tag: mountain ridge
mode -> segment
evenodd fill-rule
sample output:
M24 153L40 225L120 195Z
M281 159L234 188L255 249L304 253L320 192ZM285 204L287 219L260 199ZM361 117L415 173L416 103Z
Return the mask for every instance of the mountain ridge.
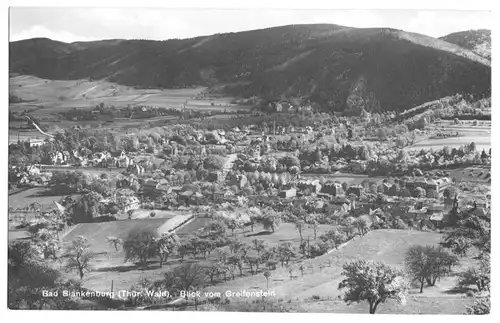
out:
M485 29L479 29L475 30L470 30L457 32L449 34L445 36L438 38L457 45L470 50L475 53L479 55L488 59L491 59L491 30Z
M359 106L379 107L383 110L402 110L455 93L469 93L481 96L489 95L491 91L491 74L490 61L469 50L454 44L428 36L387 28L355 28L336 25L319 24L315 25L290 25L257 30L161 41L133 40L107 40L92 42L77 42L64 46L55 41L56 50L46 42L38 42L39 49L44 55L28 55L24 41L10 43L10 72L52 79L105 79L120 84L143 88L180 88L194 86L217 86L224 94L243 97L257 96L263 99L272 100L285 96L304 97L335 110L342 110Z

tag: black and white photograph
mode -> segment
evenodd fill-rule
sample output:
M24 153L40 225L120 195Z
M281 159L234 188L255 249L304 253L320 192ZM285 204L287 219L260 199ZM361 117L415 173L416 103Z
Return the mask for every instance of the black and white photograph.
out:
M12 6L8 8L8 132L8 190L3 207L8 210L5 241L7 308L14 319L14 310L244 312L428 315L490 315L492 167L492 47L493 11L484 9L375 9L338 9L290 8L178 7L142 7L139 1L132 7L62 6Z

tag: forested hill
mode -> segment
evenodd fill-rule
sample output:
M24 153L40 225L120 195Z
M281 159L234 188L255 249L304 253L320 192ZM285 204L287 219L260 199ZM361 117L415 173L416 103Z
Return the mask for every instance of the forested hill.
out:
M451 43L455 44L472 51L479 55L488 59L491 59L491 31L485 29L481 29L477 30L471 30L454 33L439 38Z
M293 25L235 33L219 34L188 39L159 41L139 40L109 40L97 42L80 42L67 44L46 39L32 39L10 43L10 73L27 74L50 79L106 79L121 84L144 88L180 88L201 85L208 86L225 94L243 97L257 96L266 99L278 99L282 97L304 97L336 110L349 109L361 106L368 110L403 110L426 102L457 93L466 93L489 96L491 91L491 74L490 61L469 50L443 40L398 30L377 28L360 29L334 25Z

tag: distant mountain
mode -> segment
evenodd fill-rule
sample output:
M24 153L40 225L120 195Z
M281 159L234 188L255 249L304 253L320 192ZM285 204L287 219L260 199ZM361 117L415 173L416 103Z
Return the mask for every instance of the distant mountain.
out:
M484 29L477 30L472 30L459 32L450 34L439 38L451 43L455 44L472 51L479 55L488 59L491 59L491 31Z
M133 40L109 40L97 42L80 42L68 44L47 40L37 42L28 40L10 43L10 73L27 74L50 79L104 79L124 85L147 88L179 88L202 85L229 95L248 97L255 95L264 99L276 100L282 97L304 97L335 110L364 106L366 110L401 110L456 93L469 93L479 95L491 95L491 74L490 61L469 50L448 42L427 36L386 28L359 29L335 25L316 25L294 25L242 32L163 41Z

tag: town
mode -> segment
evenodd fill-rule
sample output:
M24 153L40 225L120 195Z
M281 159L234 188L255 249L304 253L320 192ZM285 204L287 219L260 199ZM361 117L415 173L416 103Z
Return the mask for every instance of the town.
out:
M92 261L111 267L124 259L138 260L139 269L158 256L161 263L182 262L189 255L204 265L209 265L208 274L212 283L226 281L231 270L239 270L240 276L254 275L286 265L291 267L293 262L318 257L350 240L374 230L390 229L441 232L459 222L464 213L482 219L490 217L491 149L476 147L474 142L435 149L419 146L418 142L432 142L432 136L473 126L479 131L489 128L489 122L455 121L461 111L472 108L483 113L490 111L490 100L467 102L461 95L441 100L407 119L395 114L372 114L364 112L356 117L330 115L303 110L295 126L283 123L279 108L263 122L242 126L223 125L211 131L200 123L184 124L145 129L125 134L106 130L73 129L47 137L40 145L21 140L9 146L9 220L10 236L29 236L46 258L56 259L65 246L76 242L77 237L87 235L93 252ZM144 227L154 228L160 237L167 236L174 241L163 241L161 254L135 249L126 244L156 239L154 234L137 236L131 241L130 233ZM114 279L115 288L130 287L110 272L104 279L96 277L91 288L105 292ZM280 242L279 236L294 236L291 242ZM132 300L136 303L147 304L147 300ZM303 264L296 266L299 272L304 270ZM279 101L274 107L285 105Z

